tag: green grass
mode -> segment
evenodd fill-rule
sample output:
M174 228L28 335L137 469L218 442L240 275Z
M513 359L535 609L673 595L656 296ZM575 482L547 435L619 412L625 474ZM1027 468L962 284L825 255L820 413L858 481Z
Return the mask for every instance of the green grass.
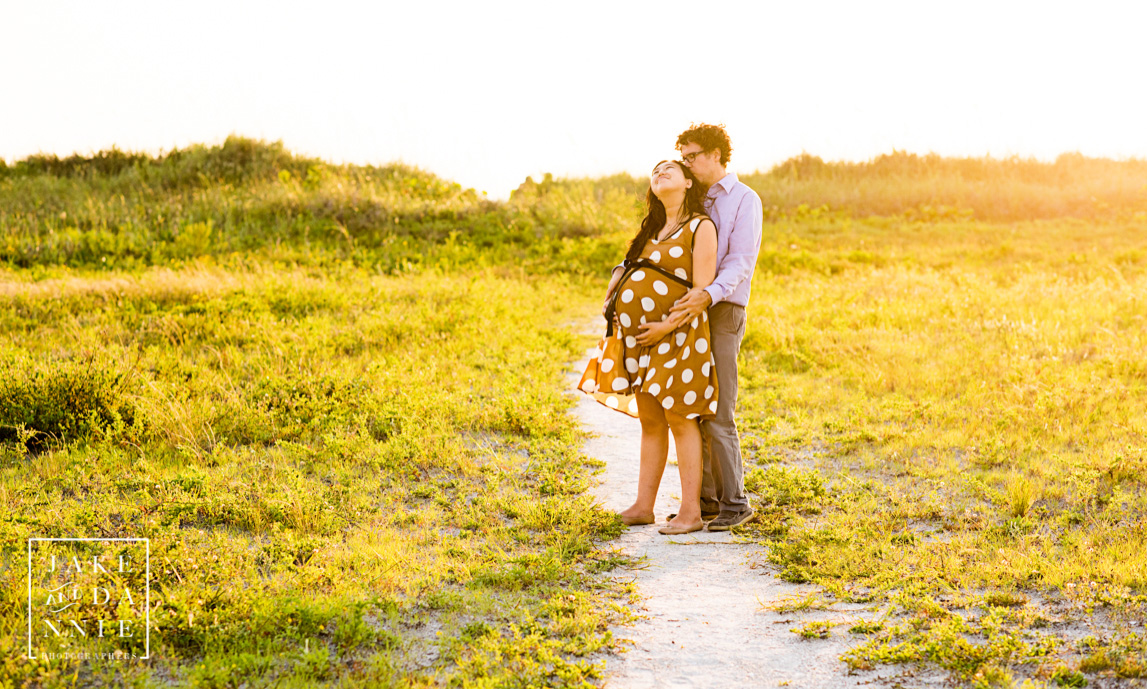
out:
M1142 519L1147 508L1145 439L1147 411L1147 371L1144 367L1147 267L1138 251L1147 221L1059 221L994 224L966 221L915 222L825 213L773 222L766 229L742 354L741 428L751 452L747 483L764 515L750 530L766 545L782 579L819 584L826 595L890 612L895 619L845 656L855 668L905 662L933 663L973 682L979 672L1019 673L1071 663L1087 674L1100 664L1082 664L1066 626L1097 624L1099 609L1109 638L1131 639L1129 655L1142 661L1147 555ZM1137 664L1115 672L1132 677Z
M61 684L84 664L24 662L23 543L28 536L130 536L151 538L153 569L153 661L126 666L119 681L155 683L168 676L195 686L237 686L248 680L415 686L452 681L473 686L510 682L579 686L601 670L587 655L608 647L612 600L590 573L602 558L595 541L616 535L620 523L581 494L592 467L577 452L580 436L559 390L562 367L575 353L575 339L561 324L585 308L576 285L556 279L522 281L485 274L392 278L350 268L337 271L145 271L131 275L75 276L49 289L19 285L0 318L4 370L0 400L42 400L59 388L100 391L130 412L131 424L118 417L89 424L50 421L55 432L31 452L10 440L0 473L5 552L4 674L10 683L37 675L45 685ZM104 399L93 393L56 410L73 421ZM429 649L437 649L437 661L421 663ZM29 413L26 431L42 421Z
M757 190L773 220L798 211L806 213L820 209L845 212L855 217L882 216L929 222L968 219L1009 222L1039 219L1085 218L1090 219L1147 218L1147 161L1135 159L1122 161L1088 158L1078 154L1062 154L1051 164L1023 158L945 158L934 154L918 155L895 151L861 163L828 163L808 153L788 160L770 170L742 176L742 180Z
M797 628L789 630L804 639L826 639L830 637L833 623L825 621L817 621L807 623Z
M494 266L533 273L590 273L621 251L619 243L600 239L605 230L616 231L617 217L636 213L638 197L620 181L602 188L601 203L593 199L595 185L587 184L590 200L565 194L550 194L546 185L523 191L514 203L496 203L471 190L408 166L336 166L290 154L281 146L231 136L223 145L175 150L158 157L108 152L86 159L31 158L0 170L0 262L40 275L48 265L135 271L153 265L182 265L205 256L240 267L251 256L289 265L349 262L386 275L429 268L453 270Z
M196 147L157 158L112 152L88 159L22 161L0 174L0 300L0 529L3 546L0 686L130 685L247 686L586 686L602 673L598 654L613 647L607 623L625 618L625 589L599 577L622 562L598 545L619 533L621 523L582 494L595 466L578 452L582 438L561 388L565 363L579 354L580 343L567 326L594 303L583 277L587 259L610 251L611 241L557 226L517 205L497 204L411 168L336 167L290 155L278 146L232 138L217 148ZM152 541L152 660L116 664L25 660L25 540L32 536L148 537Z
M412 167L336 166L290 154L280 146L236 138L154 157L113 151L86 158L37 157L0 166L0 499L5 604L0 615L0 686L128 685L577 686L599 683L610 622L625 618L625 589L599 575L625 562L601 545L622 527L583 493L594 467L576 451L582 439L563 392L562 367L590 344L568 327L596 313L605 279L637 223L644 182L624 175L595 180L527 180L507 202L496 202ZM1141 678L1147 666L1145 500L1147 261L1147 174L1141 161L945 159L895 154L861 164L826 164L808 155L745 178L766 200L766 224L742 354L740 417L749 489L762 518L742 531L764 545L780 577L816 588L777 607L793 613L849 601L870 606L875 618L851 623L846 661L856 669L899 663L937 667L965 686L1079 686L1096 677ZM23 656L24 539L34 535L150 536L155 574L153 661L138 664L28 663ZM814 623L793 629L811 643L831 631Z

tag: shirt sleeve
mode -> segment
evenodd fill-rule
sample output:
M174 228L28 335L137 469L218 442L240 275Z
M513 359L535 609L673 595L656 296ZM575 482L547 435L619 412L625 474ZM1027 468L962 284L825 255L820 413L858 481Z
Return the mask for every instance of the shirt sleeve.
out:
M728 298L743 281L751 276L758 256L762 236L763 216L763 205L758 195L751 191L743 196L738 205L732 230L729 235L728 252L719 262L715 279L705 290L710 293L713 305Z

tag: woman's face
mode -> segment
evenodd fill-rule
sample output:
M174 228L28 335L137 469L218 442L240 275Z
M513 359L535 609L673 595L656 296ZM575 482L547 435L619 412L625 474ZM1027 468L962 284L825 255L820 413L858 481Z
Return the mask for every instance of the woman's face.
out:
M684 193L686 189L692 186L692 182L686 178L681 168L674 161L662 161L653 169L650 180L651 188L656 196L660 199L664 199L666 194L679 193Z

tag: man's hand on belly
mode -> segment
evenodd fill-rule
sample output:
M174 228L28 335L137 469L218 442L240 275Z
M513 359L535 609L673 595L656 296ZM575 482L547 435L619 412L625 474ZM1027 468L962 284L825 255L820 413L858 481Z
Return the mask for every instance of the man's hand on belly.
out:
M693 288L682 297L676 301L670 310L669 320L675 323L683 323L701 315L712 303L712 298L709 292L701 288Z

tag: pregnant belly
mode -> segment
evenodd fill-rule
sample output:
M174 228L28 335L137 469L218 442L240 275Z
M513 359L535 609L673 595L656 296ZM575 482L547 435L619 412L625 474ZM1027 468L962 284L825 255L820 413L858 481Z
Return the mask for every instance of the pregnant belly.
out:
M618 298L616 304L616 313L622 336L636 336L640 334L639 325L663 320L667 315L673 303L687 292L687 288L683 285L649 270L637 270L618 286Z

